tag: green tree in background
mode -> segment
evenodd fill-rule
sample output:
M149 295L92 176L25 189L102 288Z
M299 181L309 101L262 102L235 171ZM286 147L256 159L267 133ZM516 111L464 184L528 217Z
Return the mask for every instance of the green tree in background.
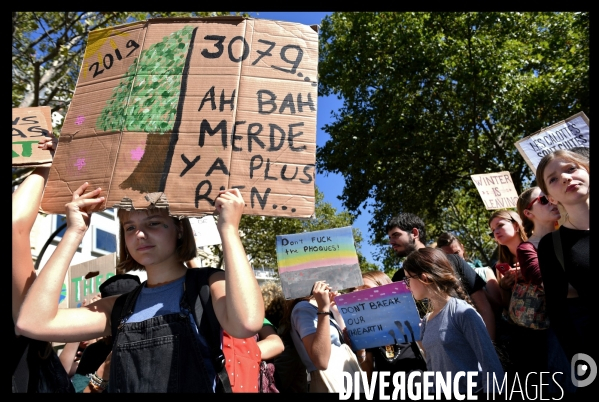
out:
M518 193L529 186L534 176L514 145L521 138L581 111L590 117L589 62L589 12L545 13L458 12L346 13L334 13L323 20L320 31L319 60L319 95L337 95L344 105L334 116L334 121L323 128L332 138L317 151L317 169L343 174L345 181L342 200L347 210L360 214L360 207L371 208L373 216L371 224L376 231L372 243L381 245L378 258L390 272L399 263L389 254L384 226L390 217L400 212L413 212L425 220L430 242L443 231L452 231L464 240L471 254L488 263L493 245L486 233L487 219L491 212L486 210L471 180L470 174L510 171Z
M12 107L27 107L50 106L53 112L58 112L65 116L74 93L89 32L93 30L151 18L166 17L202 17L222 15L230 15L230 12L66 12L12 12ZM13 170L13 185L18 183L31 169L26 168ZM55 133L60 133L60 126L55 128Z
M73 95L78 77L89 32L93 30L151 18L168 17L203 17L233 14L228 12L146 12L12 12L12 107L52 106L52 112L62 109L65 114Z
M353 217L346 211L339 212L329 203L324 201L324 195L315 187L315 215L313 219L307 220L300 220L295 218L275 217L267 217L252 215L244 215L241 220L239 232L243 233L242 242L248 256L250 256L252 265L257 268L271 268L277 270L276 241L276 235L292 234L343 227L352 225ZM361 270L364 272L379 269L376 265L368 262L359 250L363 240L360 230L353 227L353 236ZM214 253L220 255L220 249L213 247Z

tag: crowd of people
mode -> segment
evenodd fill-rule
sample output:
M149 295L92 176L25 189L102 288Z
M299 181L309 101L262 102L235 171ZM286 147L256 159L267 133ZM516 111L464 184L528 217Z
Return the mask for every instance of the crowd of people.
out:
M225 269L196 268L193 262L197 252L189 219L169 216L168 209L118 210L120 227L118 272L101 286L101 295L78 308L58 309L62 283L77 248L89 227L91 215L105 203L101 188L91 189L86 182L76 189L65 208L67 227L55 251L38 274L31 259L30 235L50 168L36 168L13 193L12 255L13 392L106 393L121 392L266 392L274 393L341 392L343 372L363 372L376 389L375 372L479 372L474 392L498 391L487 381L489 372L497 378L543 372L561 373L545 385L547 393L579 393L588 396L593 388L579 385L570 369L571 361L582 354L597 358L591 327L596 317L591 294L597 275L590 267L589 158L573 151L560 150L542 158L536 173L537 186L521 192L516 210L498 210L489 215L488 226L498 248L497 263L490 267L469 259L464 245L454 233L443 233L432 247L428 246L424 220L411 213L400 213L389 220L385 228L393 252L404 259L402 266L391 278L381 271L363 273L363 285L343 292L353 292L402 281L411 292L421 318L421 338L363 350L354 350L335 300L338 295L325 280L316 281L309 296L287 301L278 283L258 285L241 242L238 229L245 203L238 189L221 190L214 203ZM535 327L523 326L512 313L513 298L519 283L535 288L545 314ZM148 274L144 283L128 272L140 269ZM462 378L457 386L460 392L466 392L466 378ZM64 343L60 357L51 343ZM40 148L52 148L52 142L41 141Z

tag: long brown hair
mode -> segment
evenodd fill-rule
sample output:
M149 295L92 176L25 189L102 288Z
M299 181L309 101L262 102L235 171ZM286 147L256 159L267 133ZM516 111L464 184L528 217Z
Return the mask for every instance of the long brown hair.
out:
M536 188L540 188L535 186L526 190L519 195L517 202L517 210L522 222L522 228L526 234L529 239L532 235L534 230L534 222L527 217L524 213L528 205L532 200L532 194Z
M464 289L461 280L457 277L452 265L445 254L441 249L426 247L417 250L409 254L403 264L404 270L408 271L412 274L418 276L424 275L427 279L433 283L434 289L442 294L460 298L472 305L470 298Z
M294 308L299 302L304 301L308 301L314 296L308 296L304 297L290 300L287 300L285 304L284 309L283 315L280 321L279 332L280 337L285 337L289 335L291 328L291 314Z
M528 236L523 229L523 225L522 221L517 213L511 210L496 210L491 216L488 221L489 228L493 219L498 218L509 220L511 222L515 222L518 226L518 232L521 240L524 242L528 240ZM517 257L513 255L507 246L498 244L498 261L508 263L512 265L516 263Z
M269 320L276 328L279 328L281 320L285 312L285 307L286 301L280 284L275 281L270 281L260 286L261 291L264 303L265 314L265 318Z
M377 286L380 286L392 283L391 278L390 280L389 276L382 271L378 270L374 271L370 271L362 273L362 278L364 279L368 279L373 282L377 284Z

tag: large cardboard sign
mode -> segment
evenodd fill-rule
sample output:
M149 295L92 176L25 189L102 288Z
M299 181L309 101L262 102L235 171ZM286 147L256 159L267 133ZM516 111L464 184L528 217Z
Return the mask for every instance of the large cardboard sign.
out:
M420 317L411 292L402 281L377 287L358 291L338 296L335 299L338 309L344 321L354 350L416 341L420 339Z
M589 148L589 139L590 133L589 120L583 111L571 116L571 117L538 131L527 137L515 143L516 147L527 163L535 175L538 164L544 156L560 149L569 149L577 147L584 147Z
M332 229L286 235L276 235L276 244L278 268L282 289L286 299L293 299L310 295L313 286L316 281L326 281L334 291L362 285L363 283L351 226Z
M68 271L67 276L63 285L59 301L59 308L70 308L81 307L84 299L89 300L95 296L100 294L99 288L103 281L104 281L112 276L116 275L116 253L112 253L83 263L71 266Z
M44 106L44 107L12 108L12 166L19 167L27 167L50 166L52 162L52 157L49 150L42 150L37 147L38 142L44 137L49 137L53 135L52 126L51 111L51 107Z
M471 175L473 181L487 210L492 210L508 208L516 208L518 196L519 196L516 190L510 174L507 170L502 172L494 173Z
M189 218L191 226L193 231L195 241L197 247L200 247L223 244L219 233L213 216L209 215L201 218Z
M92 188L101 187L107 199L105 208L147 208L151 206L169 207L171 215L198 216L214 212L214 201L221 189L239 188L246 203L245 214L307 218L313 215L316 140L318 39L315 28L296 23L229 17L153 19L90 32L76 89L64 123L42 204L44 211L62 213L74 190L87 180Z

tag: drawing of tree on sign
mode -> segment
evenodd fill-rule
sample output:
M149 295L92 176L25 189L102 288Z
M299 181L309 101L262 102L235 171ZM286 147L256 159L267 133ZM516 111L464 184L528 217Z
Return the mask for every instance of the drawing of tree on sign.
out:
M177 141L180 121L177 117L185 84L188 53L195 34L194 27L186 27L165 37L159 42L142 51L139 58L135 60L112 94L96 123L97 128L105 131L112 130L142 131L147 133L146 148L136 168L126 180L118 186L122 189L131 189L144 193L148 193L164 191L175 145Z

